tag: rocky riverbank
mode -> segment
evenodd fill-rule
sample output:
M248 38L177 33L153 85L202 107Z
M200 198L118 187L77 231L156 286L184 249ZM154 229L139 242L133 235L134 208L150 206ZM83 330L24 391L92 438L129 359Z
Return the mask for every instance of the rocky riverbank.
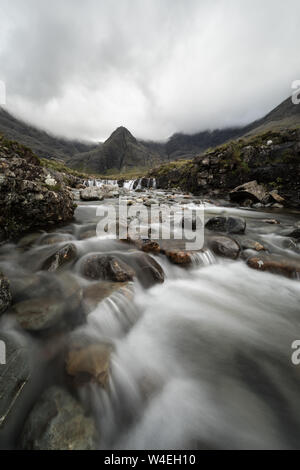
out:
M0 236L2 240L14 237L26 231L38 228L48 228L71 220L74 214L75 206L69 186L75 186L82 182L79 178L50 169L44 167L38 157L29 149L15 142L8 141L0 136Z
M158 188L177 188L207 197L229 197L229 192L236 187L248 182L254 181L263 186L266 193L275 192L282 198L287 206L300 206L300 130L284 130L280 132L269 132L262 135L230 142L191 160L183 160L163 165L150 171L148 177L156 178ZM265 204L275 203L278 201L270 199ZM254 205L261 200L251 201Z

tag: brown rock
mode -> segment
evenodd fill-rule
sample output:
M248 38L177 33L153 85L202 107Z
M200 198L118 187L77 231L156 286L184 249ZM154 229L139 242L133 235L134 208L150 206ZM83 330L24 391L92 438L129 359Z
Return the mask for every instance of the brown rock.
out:
M91 380L96 382L103 387L107 387L109 376L109 370L111 347L105 344L90 344L88 345L72 349L68 351L65 362L67 374L75 378L77 383L84 383Z
M278 261L270 259L266 259L256 257L250 258L247 262L248 266L253 269L269 272L275 274L279 274L289 278L293 278L297 277L300 273L300 266L294 264L287 261Z
M166 255L169 260L174 264L185 266L192 264L192 260L189 252L176 250L171 250L173 251L166 251Z

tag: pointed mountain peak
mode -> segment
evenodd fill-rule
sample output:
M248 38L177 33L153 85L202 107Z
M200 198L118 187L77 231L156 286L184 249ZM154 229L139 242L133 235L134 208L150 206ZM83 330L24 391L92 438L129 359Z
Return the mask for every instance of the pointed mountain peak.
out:
M120 126L113 132L107 140L106 142L110 142L113 140L125 139L129 141L136 142L136 141L135 137L131 134L129 130L123 126Z

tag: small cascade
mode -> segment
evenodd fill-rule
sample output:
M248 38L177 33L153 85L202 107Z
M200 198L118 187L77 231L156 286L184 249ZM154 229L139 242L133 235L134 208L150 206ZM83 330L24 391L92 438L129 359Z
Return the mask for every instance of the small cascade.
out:
M142 179L141 177L138 181L137 187L134 189L138 190L141 190L142 188Z
M133 190L133 187L136 180L127 180L129 181L125 181L123 185L123 188L130 190Z
M117 180L113 180L91 179L93 180L84 181L85 186L91 187L95 186L99 188L101 188L103 185L118 186L118 182Z
M211 250L204 250L206 251L191 253L192 264L194 267L211 265L216 263L217 261L214 255Z

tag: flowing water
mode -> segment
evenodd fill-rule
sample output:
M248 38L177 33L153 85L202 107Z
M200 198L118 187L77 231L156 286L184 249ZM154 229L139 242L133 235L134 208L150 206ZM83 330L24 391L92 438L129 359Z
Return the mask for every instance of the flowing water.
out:
M171 264L161 255L155 257L164 270L166 278L164 283L145 290L142 283L137 281L127 286L125 292L117 292L98 304L87 317L87 323L83 325L75 317L73 328L80 334L90 333L99 340L113 344L108 391L90 383L78 389L80 400L93 414L101 431L100 449L188 449L295 448L299 447L300 431L300 366L293 365L291 359L293 341L300 338L300 281L249 269L244 261L231 261L215 257L211 251L207 250L193 255L191 269L185 269ZM39 270L43 261L60 246L65 244L66 239L54 245L43 244L44 233L36 237L34 243L25 249L11 243L0 248L0 268L11 281L16 297L25 287L27 298L49 294L59 296L67 291L71 282L84 288L93 282L81 277L80 268L83 257L91 253L115 253L125 256L132 247L104 236L85 239L84 234L95 227L97 203L81 203L76 212L76 221L72 224L55 230L56 234L66 237L76 245L80 260L61 273L50 273ZM285 233L298 219L298 214L284 212L272 213L231 208L208 204L205 215L230 214L246 217L249 238L254 238L280 255L284 253L287 258L298 259L300 255L295 249L285 246ZM39 383L31 392L34 401L43 388L63 380L56 370L63 339L62 332L49 339L21 332L12 315L3 315L1 327L9 331L17 331L30 341L43 359L39 365ZM277 217L281 222L280 226L266 224L262 219ZM12 436L10 445L14 445L16 436Z

